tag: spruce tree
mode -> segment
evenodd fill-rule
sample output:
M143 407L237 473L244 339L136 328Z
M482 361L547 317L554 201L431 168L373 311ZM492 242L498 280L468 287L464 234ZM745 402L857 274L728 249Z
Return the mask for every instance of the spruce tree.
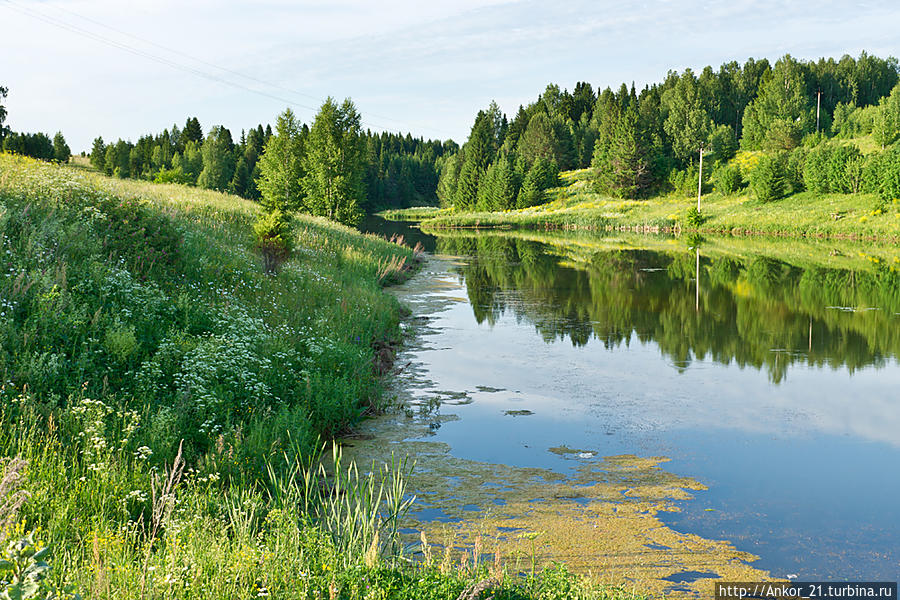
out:
M187 143L191 141L196 142L199 146L203 141L203 131L197 118L193 117L194 118L188 118L181 133L181 137L182 143L186 146Z
M106 146L101 136L94 139L90 158L91 165L98 170L103 171L105 164L105 160Z
M650 173L647 148L640 125L635 105L631 102L621 114L609 114L606 131L608 135L599 141L592 165L597 171L598 182L601 190L614 196L625 198L635 198L645 193L650 181Z
M455 207L461 210L472 210L476 205L479 179L483 176L494 157L494 124L490 114L483 111L479 111L464 150L465 159L461 168L454 203Z
M71 155L71 151L62 133L57 131L53 139L53 144L54 160L61 163L67 163Z

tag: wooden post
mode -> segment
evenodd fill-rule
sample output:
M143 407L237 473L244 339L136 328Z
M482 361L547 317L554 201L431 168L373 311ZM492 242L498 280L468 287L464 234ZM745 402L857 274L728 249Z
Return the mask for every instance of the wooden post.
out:
M699 152L699 161L698 187L697 206L697 210L699 214L701 207L702 181L703 154L703 150L702 145Z

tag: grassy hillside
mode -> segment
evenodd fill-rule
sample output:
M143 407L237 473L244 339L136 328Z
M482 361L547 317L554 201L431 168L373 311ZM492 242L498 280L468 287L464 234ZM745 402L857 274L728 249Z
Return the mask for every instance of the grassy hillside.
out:
M295 220L296 251L277 276L264 276L249 235L257 207L236 197L184 187L115 180L78 170L0 154L0 454L6 458L0 492L0 551L16 568L0 567L0 590L32 576L41 589L18 588L42 598L51 590L93 598L456 598L465 587L489 576L487 567L435 565L412 568L400 558L395 518L405 502L401 463L363 477L352 467L333 467L330 476L316 469L319 442L351 426L381 401L378 372L384 369L391 343L399 339L399 305L381 288L413 254L410 250L318 219L299 217ZM495 598L626 597L625 593L593 590L557 568L539 577L512 579L496 566ZM49 572L44 571L35 549L50 545Z

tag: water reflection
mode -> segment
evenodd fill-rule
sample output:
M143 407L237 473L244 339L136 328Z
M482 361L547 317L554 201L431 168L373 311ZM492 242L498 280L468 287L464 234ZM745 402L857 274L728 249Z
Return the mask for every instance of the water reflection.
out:
M634 249L598 250L578 261L570 260L554 245L514 237L456 235L437 238L436 252L472 257L458 268L465 282L475 318L480 323L494 324L507 311L533 324L546 342L568 338L576 347L596 340L609 349L636 340L655 343L673 364L684 370L698 359L765 370L771 382L782 383L792 365L844 367L851 372L866 366L881 366L900 352L900 329L895 325L900 306L900 273L879 261L866 270L802 267L759 255L751 258L707 254L693 239L694 248L684 246L666 251Z

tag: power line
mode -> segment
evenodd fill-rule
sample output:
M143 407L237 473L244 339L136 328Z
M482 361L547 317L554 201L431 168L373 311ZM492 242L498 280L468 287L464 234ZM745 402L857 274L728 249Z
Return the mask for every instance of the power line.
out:
M175 69L196 76L310 111L314 115L319 109L261 90L252 88L215 74L210 73L109 38L78 26L23 6L11 0L0 0L6 3L7 7L19 13L59 28ZM61 7L55 7L60 10L109 30L158 48L179 56L261 85L322 102L320 98L226 68L152 41L115 28ZM362 124L375 129L391 129L369 121L361 120ZM395 119L368 113L377 118L400 122ZM425 128L440 131L430 127Z

